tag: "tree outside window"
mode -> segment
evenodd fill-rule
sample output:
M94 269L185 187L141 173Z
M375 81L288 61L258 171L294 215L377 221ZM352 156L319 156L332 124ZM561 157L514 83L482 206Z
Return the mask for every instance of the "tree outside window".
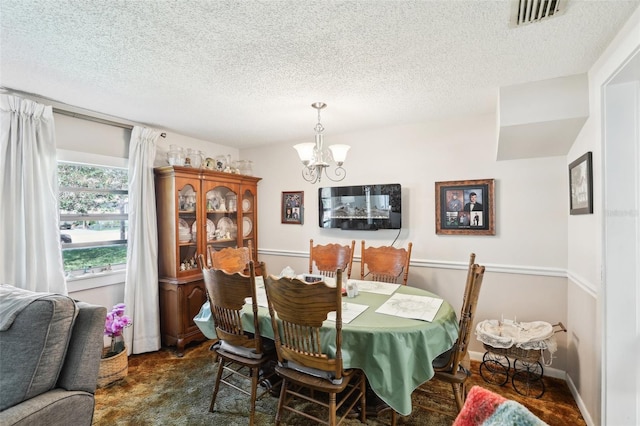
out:
M66 272L81 270L90 271L103 270L126 263L128 223L128 173L127 169L74 163L58 162L60 229L64 266Z

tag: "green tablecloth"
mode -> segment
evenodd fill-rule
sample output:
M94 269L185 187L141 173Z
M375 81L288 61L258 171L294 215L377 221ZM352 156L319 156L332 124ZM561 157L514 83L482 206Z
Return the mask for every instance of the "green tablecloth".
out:
M433 359L450 348L456 340L458 333L457 316L448 302L444 301L433 321L429 322L379 314L374 311L391 296L373 293L360 292L357 297L343 300L352 303L367 305L370 307L348 324L343 324L342 354L344 369L358 368L363 370L373 391L387 404L402 415L408 415L412 412L411 395L414 389L434 376L432 365ZM212 339L216 337L208 303L206 303L194 320L205 336ZM267 308L259 307L260 332L264 337L274 338L273 332ZM327 332L323 337L323 345L328 353L333 355L335 340L335 326L333 322L326 321ZM400 293L434 297L438 296L424 290L401 285L396 292ZM254 331L250 306L245 308L247 315L242 316L246 331Z

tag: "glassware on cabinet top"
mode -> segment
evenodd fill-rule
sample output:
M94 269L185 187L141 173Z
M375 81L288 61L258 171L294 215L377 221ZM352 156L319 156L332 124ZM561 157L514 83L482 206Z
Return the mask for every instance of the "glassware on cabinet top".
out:
M167 160L170 165L184 166L185 162L185 156L184 152L182 148L176 145L170 145L170 149L167 154Z
M204 160L204 156L202 152L198 150L190 149L190 147L187 151L187 156L186 156L189 160L191 167L198 168L200 168Z
M203 166L205 169L212 170L217 170L216 162L213 158L209 157L207 157L204 162Z
M215 163L215 169L219 171L224 171L227 166L227 156L223 155L219 155L214 158Z
M237 169L240 174L245 175L252 176L253 172L252 165L253 167L253 161L249 160L239 160L234 163L234 167Z

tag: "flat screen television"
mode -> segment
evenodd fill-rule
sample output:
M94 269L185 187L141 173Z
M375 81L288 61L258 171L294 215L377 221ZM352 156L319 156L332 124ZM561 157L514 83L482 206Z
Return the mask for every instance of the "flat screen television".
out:
M401 184L378 184L374 185L366 185L319 188L319 227L324 228L336 228L346 230L362 230L401 229Z

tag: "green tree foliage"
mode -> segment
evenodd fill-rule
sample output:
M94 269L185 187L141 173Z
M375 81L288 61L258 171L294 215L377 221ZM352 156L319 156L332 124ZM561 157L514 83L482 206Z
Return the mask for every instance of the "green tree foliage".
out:
M127 190L128 182L128 173L126 169L106 168L83 165L60 163L58 169L59 188L61 189L59 203L61 213L74 214L121 213L128 200L127 194L117 194L99 191L103 190ZM87 191L64 191L65 188L74 189L82 189Z
M59 209L64 223L64 215L94 215L125 214L128 201L128 174L127 169L101 167L82 164L58 163ZM73 247L63 248L64 267L66 271L71 271L122 264L126 262L127 247L125 244L90 247ZM120 239L126 239L126 220L92 220L97 216L89 216L81 222L75 220L75 225L96 230L112 228L120 228ZM68 230L71 226L70 221L66 221Z

